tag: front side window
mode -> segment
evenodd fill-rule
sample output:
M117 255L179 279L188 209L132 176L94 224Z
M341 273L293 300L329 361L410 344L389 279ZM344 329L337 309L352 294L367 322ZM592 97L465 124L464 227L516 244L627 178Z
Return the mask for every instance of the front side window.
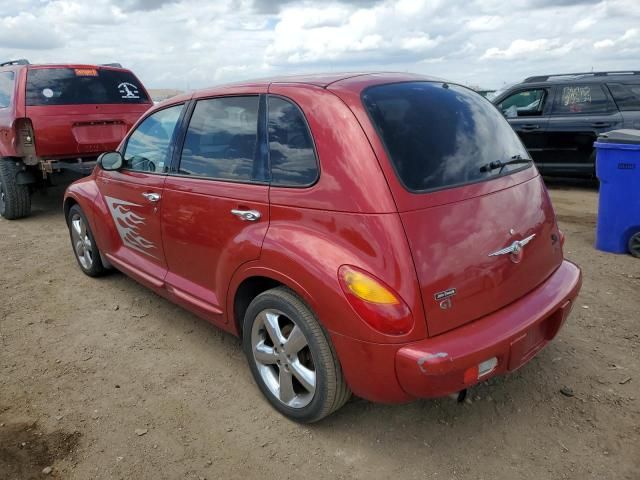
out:
M529 159L528 153L503 115L487 100L469 89L456 85L433 82L407 82L374 86L365 90L362 97L364 105L385 146L391 162L400 180L409 191L418 192L439 189L486 180L530 166L530 162L506 165L501 169L486 169L487 164L498 161L505 162L515 159Z
M155 173L165 173L170 165L172 150L172 141L183 107L182 103L156 112L145 119L130 136L127 142L124 154L124 168L128 170Z
M14 81L15 75L13 71L9 71L5 72L0 72L0 108L5 108L10 106L12 100L14 89Z
M197 102L186 134L179 167L178 174L205 177L216 179L238 181L250 181L255 179L254 170L254 160L258 155L258 122L259 96L238 96L201 100Z
M542 115L546 98L546 89L533 89L518 92L508 97L501 102L498 107L507 118L513 118L527 116L538 116Z
M296 105L284 99L271 96L268 101L268 134L271 170L271 181L273 185L282 186L308 186L314 183L318 176L318 168L311 135L301 111Z
M591 114L606 113L611 109L608 98L600 85L590 84L584 85L569 85L557 87L557 91L554 101L552 113L556 115Z
M635 84L607 84L620 111L640 111L640 83Z
M131 72L127 71L91 67L87 68L32 68L28 70L26 90L26 106L76 105L81 104L141 104L150 102L141 84Z

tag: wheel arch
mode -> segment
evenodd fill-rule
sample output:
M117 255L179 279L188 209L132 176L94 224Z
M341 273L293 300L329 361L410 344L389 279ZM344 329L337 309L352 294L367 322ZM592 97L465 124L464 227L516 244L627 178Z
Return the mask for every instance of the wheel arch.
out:
M71 208L75 205L79 205L79 202L74 197L70 196L66 196L63 201L63 210L65 221L68 226L69 222L68 216Z
M288 276L270 268L249 264L235 274L228 290L227 301L228 320L232 332L240 337L242 336L242 327L246 311L252 300L265 291L281 286L287 287L297 295L315 312L311 297L303 287Z

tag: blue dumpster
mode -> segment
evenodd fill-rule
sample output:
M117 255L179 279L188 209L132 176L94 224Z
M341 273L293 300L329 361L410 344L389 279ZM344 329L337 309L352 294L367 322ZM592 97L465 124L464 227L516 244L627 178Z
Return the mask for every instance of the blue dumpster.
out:
M596 174L600 181L600 189L596 239L596 248L603 251L617 253L630 253L640 258L640 130L625 129L608 132L600 135L594 145L597 149L596 164Z

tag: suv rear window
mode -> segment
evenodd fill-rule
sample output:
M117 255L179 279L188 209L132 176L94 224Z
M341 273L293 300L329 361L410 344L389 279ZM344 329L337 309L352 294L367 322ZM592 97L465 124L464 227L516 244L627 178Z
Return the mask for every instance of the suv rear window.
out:
M629 111L640 110L640 84L608 84L610 90L619 109L623 111Z
M527 164L506 165L502 170L481 171L482 166L498 160L505 162L518 155L526 159L530 158L521 142L501 113L487 100L469 89L456 85L432 82L408 82L370 87L363 94L363 102L386 148L397 175L406 188L412 191L425 191L439 189L481 181L531 166Z
M26 92L26 102L28 106L63 105L92 104L134 104L149 103L149 99L140 83L131 72L96 68L43 68L35 69L31 68L28 72Z

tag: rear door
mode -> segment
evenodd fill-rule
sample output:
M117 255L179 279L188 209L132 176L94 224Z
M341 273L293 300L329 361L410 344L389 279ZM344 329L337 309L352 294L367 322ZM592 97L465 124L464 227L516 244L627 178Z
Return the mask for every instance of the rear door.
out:
M549 109L550 87L532 87L519 89L500 102L497 106L521 139L530 154L536 163L544 164L547 153L547 140L546 133Z
M601 133L622 127L622 116L616 107L608 92L603 85L592 83L581 83L558 85L554 87L554 97L546 133L549 150L540 169L545 173L563 175L591 176L595 175L595 158L593 144Z
M77 157L96 155L100 152L114 150L131 127L151 105L147 92L139 81L131 72L119 69L91 67L77 68L43 67L30 67L27 74L26 97L26 115L31 120L34 130L37 155L41 157Z
M163 284L167 269L167 265L161 235L161 212L164 204L163 189L169 164L173 153L173 147L184 105L177 105L157 111L142 121L129 137L123 151L125 162L124 167L118 171L99 170L96 179L99 191L105 202L112 222L110 230L111 245L105 249L113 263L151 288L159 289Z
M177 164L165 183L162 210L162 236L168 269L166 287L175 300L197 310L215 322L221 322L229 282L236 269L244 263L258 258L269 223L268 182L266 171L266 153L264 125L265 100L260 91L249 90L246 94L195 100Z

